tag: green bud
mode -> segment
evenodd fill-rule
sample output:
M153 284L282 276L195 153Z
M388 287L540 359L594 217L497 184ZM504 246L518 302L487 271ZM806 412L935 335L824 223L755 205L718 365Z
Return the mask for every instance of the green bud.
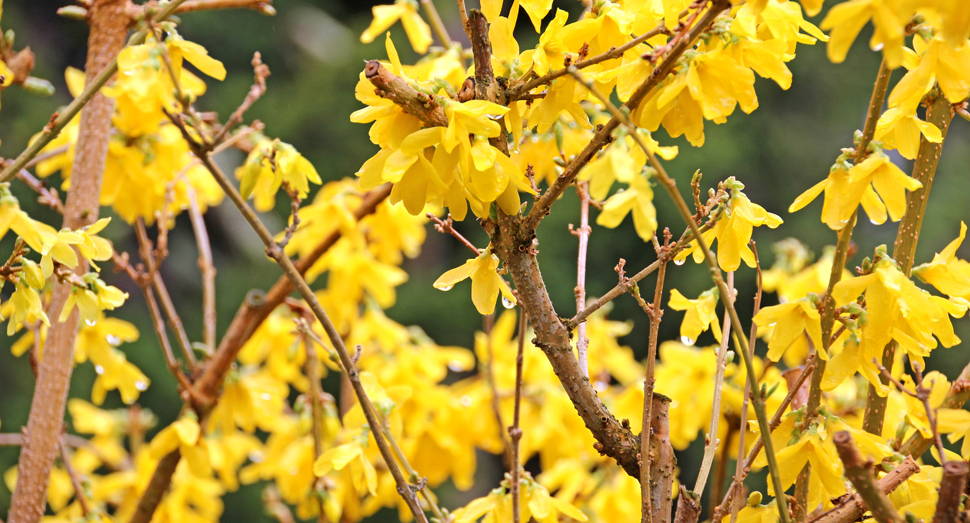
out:
M749 494L747 501L747 506L753 508L760 506L761 502L762 502L763 496L760 492L754 491Z
M88 11L83 7L75 5L63 6L57 10L57 14L66 18L79 21L86 21L88 16Z
M37 290L40 290L44 288L46 281L41 267L36 263L30 260L24 260L22 263L22 274L25 281L29 286Z
M48 80L30 76L25 79L21 87L33 95L42 96L52 96L55 92L55 88Z

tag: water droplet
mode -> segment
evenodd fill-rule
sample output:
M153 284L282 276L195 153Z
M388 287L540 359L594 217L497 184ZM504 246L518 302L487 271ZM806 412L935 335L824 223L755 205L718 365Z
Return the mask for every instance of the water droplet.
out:
M111 345L116 347L120 345L121 344L121 340L116 336L112 334L108 334L107 337L107 342Z
M594 390L598 392L602 392L606 390L608 385L608 384L601 381L596 381L593 385Z
M292 467L287 470L288 474L292 476L296 476L299 472L299 468L295 466Z
M85 320L85 323L89 326L95 326L97 322L95 321L89 320Z
M249 460L255 463L261 463L264 459L264 453L257 451L251 451L248 456Z
M453 287L453 285L443 285L438 287L437 288L442 291L448 291L452 289Z
M674 261L675 265L679 266L683 265L686 261L686 258L682 259L678 259Z
M130 397L126 397L128 398L123 398L123 402L128 405L132 405L134 403L135 399Z
M868 220L874 225L880 225L880 222L878 222L875 220L871 218Z
M690 338L686 336L681 336L681 342L686 345L691 346L695 344L696 340Z
M95 368L97 374L101 375L104 373L104 369L103 366L99 365L96 365Z
M148 384L142 381L136 381L135 384L136 389L140 391L144 391L147 390Z
M472 399L469 395L465 395L460 398L460 404L464 407L470 407L472 404Z
M461 361L455 360L450 360L447 365L449 369L456 372L460 372L464 370L464 366Z
M502 304L505 309L511 309L515 307L515 303L510 300L504 296L502 296Z
M265 401L269 401L273 398L272 397L269 393L262 393L261 395L260 393L260 398Z

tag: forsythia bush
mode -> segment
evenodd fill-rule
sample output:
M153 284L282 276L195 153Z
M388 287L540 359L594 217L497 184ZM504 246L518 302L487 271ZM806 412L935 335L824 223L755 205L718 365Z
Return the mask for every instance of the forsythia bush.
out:
M726 521L956 521L965 516L966 459L970 458L970 365L952 382L938 372L923 373L925 359L938 347L960 347L951 322L970 309L970 264L956 255L967 232L962 222L953 242L934 256L915 250L937 161L953 115L970 116L970 4L957 0L851 0L831 5L818 27L804 19L823 10L823 0L595 0L576 18L547 0L482 0L479 11L458 1L470 50L450 38L430 0L376 6L362 42L383 41L386 60L371 60L360 76L352 121L367 125L376 151L353 178L326 183L299 150L271 135L272 123L244 125L244 111L265 92L268 69L256 55L254 86L237 111L223 122L192 107L210 82L227 76L216 49L205 49L177 32L181 0L138 6L115 0L93 0L64 13L90 21L93 33L110 23L136 33L118 52L89 43L101 70L64 72L74 99L0 175L0 235L17 239L0 271L1 311L14 355L30 358L38 380L30 422L23 432L6 426L5 443L23 445L20 465L3 473L14 496L9 521L203 522L220 520L224 494L252 482L264 485L267 511L278 519L356 522L392 506L402 520L451 522L668 521L690 521L711 517ZM788 65L801 45L826 45L831 62L842 62L862 29L872 23L871 48L883 56L865 126L833 156L833 166L791 203L790 212L819 212L836 244L815 261L795 238L777 244L774 266L761 268L751 241L757 227L782 228L784 220L747 198L742 179L718 180L704 195L700 186L717 173L694 173L686 202L661 164L679 154L656 130L703 147L706 126L757 109L756 75L789 89L793 80ZM286 276L267 294L251 293L219 342L207 299L204 341L189 339L159 273L176 214L189 213L203 253L207 241L202 214L227 199L243 213ZM408 276L401 263L419 254L430 225L464 243L470 259L438 277L437 290L466 293L490 326L470 347L440 346L419 328L401 325L385 314ZM125 344L147 335L111 314L134 297L102 281L104 264L111 264L138 286L185 405L177 419L159 419L144 409L103 410L109 393L134 406L152 383L125 355ZM582 204L576 317L556 313L541 275L535 230L564 191L575 189ZM618 265L619 283L607 296L586 300L584 286L589 206L599 227L615 228L630 216L640 242L657 250L657 262L631 277ZM459 508L439 502L433 489L449 480L461 491L473 487L479 451L502 455L510 473L488 493ZM627 292L639 300L651 325L649 356L641 362L619 341L633 326L608 317L611 300ZM860 207L873 223L900 224L893 249L857 242L873 253L856 267L847 264ZM778 305L761 307L746 325L734 310L733 271L758 270L759 292L776 294ZM663 303L663 275L688 260L711 265L712 288L693 297L672 289ZM59 230L26 214L8 188L24 182L66 220ZM679 486L675 455L700 437L706 447L696 485ZM11 36L0 47L0 86L37 84L16 57ZM98 374L89 398L65 398L71 368L91 362ZM282 191L293 204L287 229L269 232L252 212L273 210ZM138 262L98 235L106 228L133 227L140 245ZM239 190L210 158L230 146L248 153L235 172ZM476 247L452 229L452 220L479 220L491 244ZM404 65L387 30L400 21L420 61ZM713 461L738 464L731 487L708 481ZM657 340L662 306L681 327L679 340ZM522 46L512 32L523 15L538 34L536 47ZM764 467L770 473L764 494L744 487L748 471ZM343 372L346 385L336 398L320 389L322 377ZM672 196L682 217L657 217L653 200ZM890 160L890 149L915 162L912 177ZM640 280L657 272L654 299L641 297ZM720 345L700 348L694 342L709 329ZM267 2L239 0L230 4L273 12ZM710 482L712 513L697 505ZM97 219L98 206L110 207L120 220ZM58 179L65 201L38 179ZM111 116L98 128L96 106ZM536 457L540 474L522 469ZM942 446L963 439L959 453ZM669 233L683 219L683 236Z

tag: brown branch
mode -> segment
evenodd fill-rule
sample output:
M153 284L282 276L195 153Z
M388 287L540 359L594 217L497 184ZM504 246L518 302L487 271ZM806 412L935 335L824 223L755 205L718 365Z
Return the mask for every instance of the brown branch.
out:
M880 523L902 523L902 519L884 493L877 487L874 477L871 462L864 461L848 431L840 431L833 436L833 442L845 467L845 477L852 483L861 499L874 518Z
M70 461L71 456L66 443L60 444L60 457L65 469L68 474L75 492L75 498L79 505L84 518L87 518L91 511L82 486L81 481L76 471Z
M653 37L663 34L671 34L661 22L658 26L622 45L612 47L608 50L598 55L577 62L572 66L580 70L609 60L621 58L625 52ZM568 67L563 67L539 77L533 78L510 87L507 92L508 100L513 101L529 99L530 91L543 85L547 85L556 79L568 74Z
M198 265L200 269L202 285L203 331L203 341L209 355L215 350L216 342L217 319L215 278L217 273L213 260L210 241L204 219L199 207L194 190L186 184L189 203L189 215L194 233L199 254Z
M699 495L687 490L685 486L681 483L677 507L674 519L674 523L697 523L701 510Z
M828 511L812 519L809 523L851 523L859 520L867 509L860 494L855 492L839 505ZM908 457L876 482L879 492L885 495L890 493L900 486L910 477L920 470L919 466L912 458Z
M431 97L417 91L404 79L397 76L386 68L378 60L370 60L364 70L365 77L374 85L379 95L394 102L402 108L405 112L418 118L428 126L448 126L448 121L441 106L437 105Z
M652 508L649 521L653 523L669 523L671 518L673 479L674 481L676 458L669 437L669 410L670 398L656 392L652 398L649 443L647 451L650 471L649 478L650 504Z
M157 507L171 483L171 479L180 460L180 451L176 449L162 458L157 465L155 470L138 503L129 523L150 523Z
M901 270L906 276L910 276L914 262L916 247L919 238L929 196L947 132L954 113L951 105L937 87L933 92L937 94L927 106L925 120L939 129L943 138L939 143L929 142L922 134L919 150L913 166L912 177L923 184L919 189L907 192L906 210L899 223L893 250L893 258L899 265ZM872 434L881 434L888 398L880 396L874 386L869 384L863 428ZM896 341L891 341L883 351L882 366L892 367L896 346ZM883 376L881 382L887 384L887 380Z
M519 495L521 466L519 453L520 442L523 432L520 426L520 417L521 395L523 383L523 373L525 334L527 323L527 317L524 312L520 310L520 315L516 364L516 376L514 400L513 423L508 429L509 438L511 442L511 483L510 494L512 498L512 509L513 523L520 523L520 499Z
M671 237L669 229L665 229L664 251L658 252L660 264L655 285L654 299L649 311L650 327L648 341L648 350L644 386L643 418L640 437L641 459L640 481L641 485L641 523L651 523L653 514L650 484L651 473L656 456L649 452L650 446L653 415L655 381L654 377L659 333L659 326L663 316L662 301L663 291L666 269L665 252L669 250L669 241Z
M217 10L226 9L249 9L258 11L262 14L271 16L276 14L275 10L272 6L272 0L189 0L180 5L174 12L178 14L199 11Z
M589 209L590 203L589 182L580 182L575 186L580 202L580 227L574 231L570 223L570 231L578 237L577 274L577 284L575 289L576 307L577 315L585 308L586 296L586 274L588 243L591 232L589 224ZM589 340L586 336L586 322L580 322L577 327L577 351L580 368L584 371L584 376L589 377L587 354Z
M535 203L532 209L524 221L523 226L526 231L533 232L540 222L548 213L551 206L562 194L575 178L583 166L587 164L600 149L610 142L612 133L621 123L621 119L614 116L598 130L588 144L565 169L552 185ZM664 58L660 66L656 68L623 105L629 111L634 110L657 85L671 73L676 66L679 58L701 35L730 4L727 0L715 0L707 11L693 27L685 30L687 36L680 39Z
M939 491L939 497L932 523L957 523L963 506L962 499L967 483L967 478L970 468L966 462L955 460L947 462L942 465L943 473Z
M61 429L74 361L74 348L80 315L75 307L65 322L56 322L51 326L37 378L27 426L27 437L20 456L17 485L14 491L8 518L8 523L28 523L40 520L45 511L50 472L61 443ZM101 94L95 94L81 113L79 137L76 146L76 160L66 204L63 226L74 230L94 222L98 218L101 183L111 132L111 118L114 106L113 100ZM124 44L128 26L128 0L98 0L91 5L90 28L86 66L88 84L94 84L100 72L113 62ZM70 285L55 282L49 310L60 312L73 289ZM0 177L4 179L8 169L14 175L39 149L30 154L32 148L28 148ZM87 263L81 260L76 269L79 275L87 271ZM35 143L45 141L42 136Z

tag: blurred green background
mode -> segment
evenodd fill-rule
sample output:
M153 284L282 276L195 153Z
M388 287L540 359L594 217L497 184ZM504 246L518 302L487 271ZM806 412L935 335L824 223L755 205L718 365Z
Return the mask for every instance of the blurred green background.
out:
M377 148L367 139L367 126L350 123L349 114L360 107L352 93L366 59L385 58L383 43L360 44L358 36L369 23L372 1L277 0L275 18L249 11L223 11L183 14L180 33L205 47L230 71L225 82L208 81L209 90L196 106L227 116L244 97L252 81L251 58L257 50L272 71L268 93L245 116L265 122L267 135L291 143L312 161L325 181L351 176ZM771 244L791 235L806 243L816 255L836 236L819 221L821 198L800 213L789 215L786 208L798 194L824 178L841 148L852 145L852 132L862 126L880 56L866 48L868 27L856 42L844 64L830 64L823 44L798 47L798 58L789 64L795 80L787 92L765 78L756 82L761 107L749 116L737 111L723 126L706 122L706 145L700 150L661 131L655 134L663 145L680 145L680 155L667 166L685 192L695 168L704 172L704 189L731 175L744 182L750 198L787 222L776 230L757 229L755 235L764 268L772 264ZM38 57L34 75L52 80L58 91L52 98L38 98L15 87L4 91L0 117L0 156L14 158L56 110L70 100L62 77L65 66L83 67L87 29L82 23L58 17L54 11L66 3L47 0L6 1L2 28L16 30L18 48L28 44ZM466 260L465 247L431 230L420 258L404 263L411 279L398 290L398 301L388 314L400 323L420 325L440 344L470 347L481 322L464 289L442 294L430 285L442 272ZM280 273L264 256L261 243L228 202L206 214L216 260L220 334L250 288L267 289ZM960 220L969 220L970 158L967 122L957 118L951 127L932 192L916 261L924 263L958 234ZM127 278L106 270L105 279L133 295L117 315L140 326L142 338L121 348L153 381L139 402L168 424L182 407L147 319L145 304ZM540 263L552 297L562 315L573 313L576 243L566 225L578 222L578 201L570 190L539 230ZM613 268L622 257L630 270L637 271L655 259L652 247L636 237L629 219L615 231L595 227L590 242L588 294L597 297L617 283ZM201 339L201 294L194 241L186 216L181 216L169 242L172 254L161 269L193 340ZM26 357L14 358L7 348L13 340L0 335L0 419L6 433L26 424L34 383ZM266 521L257 484L227 495L223 521ZM631 297L617 299L611 318L634 321L634 332L620 341L645 357L648 321ZM443 487L444 505L455 508L494 487L503 473L498 459L480 459L479 484L466 494ZM688 263L669 271L664 301L673 287L692 298L712 285L703 267ZM853 267L877 245L893 243L895 224L876 226L862 219L854 236L859 248ZM929 365L953 379L970 358L966 348L935 351ZM741 319L750 318L755 272L743 266L736 276ZM655 199L660 227L669 226L676 237L683 231L683 224L665 194L659 190ZM61 219L36 205L32 193L15 183L12 190L32 215L57 226ZM692 484L699 462L702 438L679 456L682 479ZM95 373L89 364L75 369L70 395L88 399ZM464 39L454 1L436 1L452 37ZM105 231L120 249L135 253L134 240L119 223ZM682 314L669 310L661 327L661 340L676 339ZM457 227L476 244L485 245L488 239L471 218ZM518 32L523 50L538 41L530 24L521 16ZM415 59L399 24L391 30L406 63ZM19 449L0 447L0 473L15 465ZM284 227L288 205L263 217L274 231ZM240 152L227 152L219 159L231 168L243 159ZM0 485L0 515L8 512L10 492ZM582 7L576 0L554 3L576 15ZM954 321L959 336L970 337L967 319ZM110 393L105 407L123 407L116 393ZM11 251L12 237L0 242L0 254ZM894 158L909 173L909 162L894 154ZM375 521L393 517L385 511ZM642 287L652 289L652 277ZM336 382L326 384L336 393Z

